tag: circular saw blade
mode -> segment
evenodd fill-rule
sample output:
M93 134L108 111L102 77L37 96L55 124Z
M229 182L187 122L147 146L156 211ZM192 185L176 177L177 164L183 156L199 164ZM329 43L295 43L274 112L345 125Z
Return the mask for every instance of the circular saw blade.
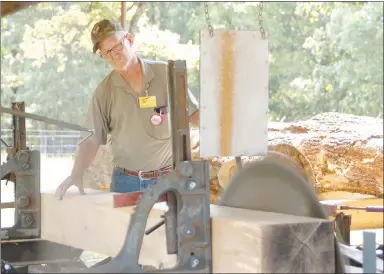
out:
M224 206L285 214L325 219L329 219L318 199L313 186L309 182L303 171L290 159L278 153L270 154L261 161L252 163L239 170L236 175L232 178L217 204ZM345 259L341 253L337 241L335 241L335 265L336 273L345 273Z
M240 208L280 213L303 216L326 218L324 211L318 200L313 187L308 181L304 173L293 161L281 154L277 153L273 153L264 158L263 160L249 164L242 168L231 180L218 201L218 205Z

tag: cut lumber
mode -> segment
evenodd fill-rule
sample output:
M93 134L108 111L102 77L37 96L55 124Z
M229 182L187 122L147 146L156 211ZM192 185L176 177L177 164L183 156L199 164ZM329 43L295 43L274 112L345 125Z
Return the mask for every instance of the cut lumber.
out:
M345 205L358 207L375 206L383 206L383 198L376 198L376 196L357 193L353 193L341 191L337 191L331 192L322 193L318 195L319 200L325 203L330 204L335 204L339 206ZM339 209L335 211L338 213L342 213L346 215L351 215L351 225L350 229L354 231L365 229L378 229L384 227L383 220L383 213L377 212L365 212L361 210L341 210Z
M367 211L353 209L349 210L346 210L337 210L337 212L341 212L346 215L351 215L351 230L375 229L382 228L384 227L383 220L383 212L365 212ZM375 198L373 199L368 199L354 200L335 202L340 206L366 207L369 206L383 206L383 198Z
M278 272L315 273L334 273L334 237L332 223L328 220L224 207L211 205L212 229L212 260L214 273L254 273L267 272L274 273ZM123 245L133 207L113 208L113 193L107 193L102 191L86 190L87 195L79 195L77 188L71 188L61 202L54 196L54 192L42 192L42 238L51 241L114 257ZM172 267L175 262L175 256L166 255L164 226L144 238L139 263L147 265L159 266L162 262L165 268ZM158 222L166 209L164 203L158 203L153 208L147 221L147 227Z
M330 191L332 192L327 192L319 194L318 195L319 200L323 201L332 200L356 200L376 198L374 195L370 195L357 193L353 193L344 191Z

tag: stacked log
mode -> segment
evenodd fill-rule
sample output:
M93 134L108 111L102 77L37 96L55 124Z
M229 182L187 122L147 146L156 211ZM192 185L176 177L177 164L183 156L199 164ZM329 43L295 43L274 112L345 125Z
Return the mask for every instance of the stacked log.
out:
M289 123L285 122L270 122L268 126L268 148L272 151L277 151L286 155L302 168L309 182L314 185L319 193L324 193L334 191L345 191L383 197L383 119L331 112L319 114L307 120ZM112 167L112 158L109 143L100 149L93 164L88 171L85 180L86 187L101 189L109 189ZM211 202L214 203L233 175L237 172L234 158L228 157L216 158L207 159L210 163ZM191 135L191 143L193 150L193 159L199 159L198 132L194 131ZM243 164L262 159L261 157L243 157Z

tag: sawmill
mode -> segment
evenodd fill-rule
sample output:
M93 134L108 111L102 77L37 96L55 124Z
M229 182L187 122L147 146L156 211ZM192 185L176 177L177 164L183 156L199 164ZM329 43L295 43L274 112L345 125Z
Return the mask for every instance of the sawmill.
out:
M64 199L58 200L53 191L41 191L41 152L28 148L26 120L32 120L85 133L85 138L79 144L93 135L92 129L26 111L28 102L14 102L9 106L0 106L1 115L12 117L13 143L9 144L2 139L1 145L7 148L7 158L1 162L1 178L15 183L14 202L1 203L1 208L15 208L15 226L1 229L1 245L2 273L227 273L383 273L383 246L376 243L376 233L362 230L375 228L374 221L383 219L382 198L372 200L335 198L323 200L311 164L296 146L286 144L274 147L268 146L268 104L269 100L268 33L264 30L236 30L214 29L210 26L200 31L200 92L199 151L195 156L186 100L188 91L186 60L168 60L168 103L170 138L172 142L172 171L158 178L157 182L143 192L117 193L86 187L86 195L79 195L78 190L70 188ZM1 17L6 16L40 2L1 2ZM89 267L79 258L85 250L105 255L103 259ZM362 245L358 247L351 244L352 231L361 231ZM227 159L216 169L213 159ZM122 2L121 22L127 19Z

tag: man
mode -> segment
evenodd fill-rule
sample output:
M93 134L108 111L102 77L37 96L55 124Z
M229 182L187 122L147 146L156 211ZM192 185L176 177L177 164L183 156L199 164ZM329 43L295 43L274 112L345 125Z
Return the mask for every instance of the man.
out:
M114 166L110 191L115 192L133 192L143 190L156 181L157 177L172 171L172 152L171 135L169 124L167 97L167 63L144 60L138 57L132 49L133 39L131 35L125 32L118 23L108 20L102 20L94 25L91 34L93 45L93 53L99 51L101 55L113 68L112 72L102 81L96 89L89 107L87 128L94 129L94 135L80 145L71 174L59 186L56 193L59 199L63 198L68 188L73 185L77 186L84 195L83 178L85 171L92 163L100 145L105 145L107 140L107 134L111 134L111 143ZM192 94L188 91L188 110L191 124L197 125L199 117L198 104Z

